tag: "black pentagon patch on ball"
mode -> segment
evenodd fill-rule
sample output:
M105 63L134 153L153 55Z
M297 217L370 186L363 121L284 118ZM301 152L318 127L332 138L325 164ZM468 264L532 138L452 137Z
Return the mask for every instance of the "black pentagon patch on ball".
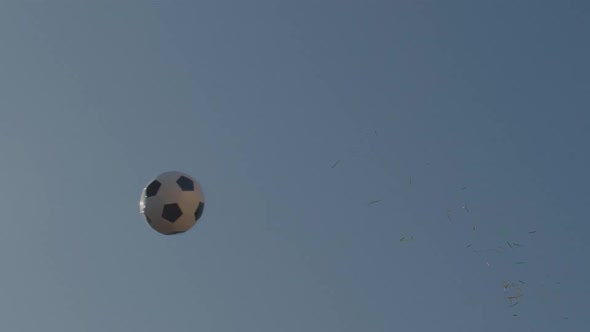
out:
M195 212L195 220L198 221L202 215L204 208L204 202L200 202Z
M182 190L183 191L194 191L194 184L192 180L184 176L180 176L180 177L176 182L178 185Z
M173 223L179 219L182 215L182 211L178 205L178 204L174 203L172 204L168 204L164 205L162 213L162 217L168 221Z
M146 188L146 197L151 197L156 195L161 186L161 183L157 180L155 180L149 184Z

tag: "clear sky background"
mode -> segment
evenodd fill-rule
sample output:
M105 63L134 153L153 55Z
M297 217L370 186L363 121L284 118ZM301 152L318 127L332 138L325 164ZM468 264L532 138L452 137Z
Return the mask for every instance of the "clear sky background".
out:
M7 1L0 2L0 265L0 330L9 332L188 331L218 332L375 331L585 331L590 324L589 247L590 130L589 1L342 1ZM202 220L187 234L166 237L152 230L137 211L140 191L152 178L167 170L184 171L201 181L207 201ZM503 288L502 282L520 283L523 295L517 306L504 299L517 291Z

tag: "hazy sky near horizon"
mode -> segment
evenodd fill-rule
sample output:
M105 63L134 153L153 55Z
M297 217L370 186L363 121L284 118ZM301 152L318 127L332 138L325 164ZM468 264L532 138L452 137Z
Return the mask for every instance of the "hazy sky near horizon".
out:
M127 1L3 1L0 5L0 202L3 226L0 236L0 330L36 332L125 331L297 332L396 331L583 331L590 323L588 249L590 106L590 3L586 1L218 1ZM165 237L151 230L138 212L140 190L154 177L168 169L186 172L199 180L207 197L203 218L189 233ZM503 297L518 294L516 288L503 289L503 282L520 284L523 295L514 307Z

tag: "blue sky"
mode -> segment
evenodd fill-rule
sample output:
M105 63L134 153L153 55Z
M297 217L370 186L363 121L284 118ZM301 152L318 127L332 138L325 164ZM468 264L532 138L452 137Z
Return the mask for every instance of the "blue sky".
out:
M4 1L0 6L0 207L4 213L0 244L0 329L8 331L314 331L582 331L588 324L588 233L590 112L590 49L588 42L590 5L583 1L301 1L100 1ZM204 216L194 229L181 236L165 237L151 230L138 213L139 194L151 178L168 169L186 172L201 181L207 200ZM523 296L513 308L505 298L515 291L502 289L503 281L521 284Z

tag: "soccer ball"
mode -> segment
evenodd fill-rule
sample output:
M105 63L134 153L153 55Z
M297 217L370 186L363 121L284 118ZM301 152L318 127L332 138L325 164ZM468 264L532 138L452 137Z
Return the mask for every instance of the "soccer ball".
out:
M200 184L190 176L184 173L175 171L171 171L160 174L154 179L143 189L139 205L140 209L140 213L144 216L148 224L156 231L165 235L169 235L183 233L192 228L201 217L204 209L204 196Z

